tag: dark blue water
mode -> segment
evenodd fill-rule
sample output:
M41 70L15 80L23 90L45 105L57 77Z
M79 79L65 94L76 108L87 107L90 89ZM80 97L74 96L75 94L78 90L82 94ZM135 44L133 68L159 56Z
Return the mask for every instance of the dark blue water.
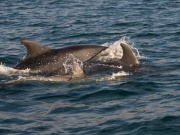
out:
M62 134L83 134L90 135L99 134L134 135L178 135L180 132L180 64L180 19L179 15L180 11L180 0L165 0L161 1L147 0L125 0L121 1L115 0L93 0L89 1L79 0L53 0L49 1L33 0L29 1L17 0L0 1L0 62L7 67L14 67L22 58L26 54L26 50L20 43L21 40L26 39L32 40L52 48L57 48L80 44L103 44L107 42L112 43L125 36L129 37L131 42L135 48L137 48L141 55L140 60L142 67L132 72L125 76L120 76L112 80L105 79L100 81L93 77L73 82L62 82L58 83L37 81L6 85L1 85L0 89L0 134ZM14 76L0 75L1 84L14 79Z

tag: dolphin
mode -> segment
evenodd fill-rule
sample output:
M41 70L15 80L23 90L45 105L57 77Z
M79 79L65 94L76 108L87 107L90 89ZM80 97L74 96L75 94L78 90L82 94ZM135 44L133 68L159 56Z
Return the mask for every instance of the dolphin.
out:
M121 59L116 58L110 61L106 62L99 62L102 64L109 65L118 66L122 66L122 68L128 68L137 67L141 64L140 63L138 59L134 53L131 47L128 45L124 43L120 43L120 44L122 48L123 54ZM98 58L100 54L101 55L100 53L98 56Z
M73 46L57 49L52 49L44 46L32 41L26 40L22 40L21 43L25 46L27 50L27 54L25 58L19 64L15 66L15 69L23 70L25 69L29 69L33 71L38 71L42 74L47 76L51 76L54 80L59 80L55 77L52 76L65 76L67 75L66 70L64 66L65 61L66 62L70 55L73 55L75 59L76 58L83 62L84 64L89 63L93 63L92 59L96 59L96 55L101 56L101 52L105 51L108 47L96 45L83 45ZM123 55L121 59L113 59L112 61L104 62L98 62L101 64L118 66L127 67L135 67L140 65L140 63L132 50L132 48L128 45L124 43L120 43L121 46L123 51ZM72 72L71 76L84 76L83 70L82 72L74 61L72 65L76 65L77 68L74 68L73 72ZM71 80L71 78L67 77L68 78L64 80Z
M71 55L83 62L86 62L94 57L101 52L101 51L106 49L107 47L100 46L94 45L86 45L72 46L64 48L56 49L52 49L41 45L32 41L26 40L21 41L21 42L27 49L27 54L26 58L19 63L15 68L20 70L27 69L38 71L44 75L52 76L53 75L65 75L66 73L64 65L63 65L70 56Z
M85 77L85 75L79 63L74 60L76 59L73 59L72 64L72 75L58 76L59 75L51 76L35 76L25 77L21 77L15 80L9 81L2 85L3 86L9 85L22 83L23 82L36 81L40 80L38 81L44 81L59 82L67 82L67 81L80 79Z

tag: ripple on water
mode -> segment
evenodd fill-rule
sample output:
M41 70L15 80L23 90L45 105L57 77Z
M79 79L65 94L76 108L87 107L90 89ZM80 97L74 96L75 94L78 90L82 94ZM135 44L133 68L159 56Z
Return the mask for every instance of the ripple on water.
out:
M110 72L106 78L102 72L98 74L95 78L91 78L80 81L56 83L35 81L33 82L24 82L16 84L4 85L7 81L17 79L17 75L13 74L7 75L1 74L0 79L2 84L0 84L0 134L91 134L103 134L112 134L137 135L142 134L165 135L178 135L180 132L180 111L179 104L180 98L179 88L180 84L179 57L179 41L180 33L179 29L180 25L179 15L180 11L180 2L177 0L152 1L148 0L139 1L125 0L120 2L116 0L95 0L90 2L81 0L72 1L66 0L55 0L42 2L38 0L34 1L30 1L14 0L1 1L0 16L0 27L1 31L0 38L0 62L9 67L14 67L25 54L25 48L19 44L22 39L29 39L48 46L52 48L57 48L80 44L103 44L107 42L113 43L123 36L130 36L132 41L127 43L137 48L140 53L140 61L143 66L136 70L125 71L130 75L122 76L116 76L113 80Z

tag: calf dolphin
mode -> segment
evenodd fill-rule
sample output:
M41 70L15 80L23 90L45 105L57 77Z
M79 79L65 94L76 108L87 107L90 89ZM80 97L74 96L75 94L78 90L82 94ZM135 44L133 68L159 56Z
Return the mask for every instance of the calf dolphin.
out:
M72 55L84 63L91 63L93 58L96 58L97 55L101 55L101 51L102 52L108 48L109 47L94 45L86 45L72 46L59 49L52 49L41 45L32 41L27 40L23 40L21 43L27 48L27 54L26 58L19 63L15 68L20 70L27 69L27 68L33 71L35 70L40 71L43 75L52 76L57 75L63 76L67 74L65 69L64 64L69 57L69 55ZM119 66L128 67L132 67L137 66L140 64L131 47L124 43L120 43L121 46L123 51L123 55L121 59L113 59L112 61L104 62L98 62L101 64ZM83 71L80 70L81 69L75 68L79 70L72 72L75 73L75 76L78 76L78 73L81 77L83 75Z

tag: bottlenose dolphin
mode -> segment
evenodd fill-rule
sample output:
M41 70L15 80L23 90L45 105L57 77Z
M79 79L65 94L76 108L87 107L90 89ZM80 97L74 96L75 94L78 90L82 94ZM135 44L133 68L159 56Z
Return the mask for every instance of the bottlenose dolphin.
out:
M101 55L101 52L105 51L108 47L95 45L86 45L72 46L59 49L52 49L41 45L32 41L27 40L23 40L21 43L27 48L27 54L26 58L19 63L15 68L16 69L23 70L28 68L29 69L33 71L35 70L40 71L43 75L50 76L55 79L57 78L52 76L63 76L67 75L64 65L64 64L71 54L72 55L84 63L84 64L94 62L90 60L97 58L96 57L97 55ZM134 67L139 65L140 64L131 47L124 43L120 43L121 46L123 51L123 55L121 59L113 59L112 61L104 62L98 62L101 64L118 66L127 67ZM74 68L72 73L71 76L84 76L83 72L77 64L77 63L73 62L73 65L76 65L76 68ZM67 78L68 81L71 78Z
M88 45L72 46L64 48L58 49L52 49L41 45L32 41L27 40L23 40L21 43L27 48L27 54L26 58L19 63L15 68L20 70L27 69L40 71L42 74L51 76L52 75L64 75L66 74L64 65L63 65L69 57L71 55L83 62L86 62L94 57L101 52L101 51L106 49L107 47L100 46L94 45Z
M84 72L83 72L82 68L81 68L79 63L74 60L76 59L73 59L72 64L72 75L58 76L59 75L55 76L35 76L25 77L21 77L15 80L9 81L2 85L3 86L14 84L18 84L23 82L34 81L47 81L60 82L64 82L72 80L76 80L82 78L86 77L85 76Z
M106 62L99 62L102 64L109 65L118 66L122 66L122 68L126 68L130 67L129 68L133 67L137 67L141 64L140 63L132 50L132 48L126 44L124 43L120 43L120 44L122 48L123 54L121 59L116 58L110 61Z

